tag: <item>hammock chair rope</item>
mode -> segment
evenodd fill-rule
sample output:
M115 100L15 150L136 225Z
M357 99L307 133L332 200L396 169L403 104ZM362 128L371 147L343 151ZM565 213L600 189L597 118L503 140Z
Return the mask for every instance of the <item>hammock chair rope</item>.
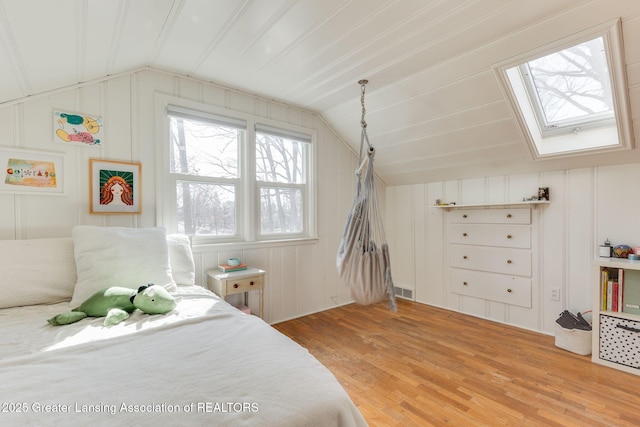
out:
M387 299L389 308L396 312L396 304L391 269L390 260L375 183L374 168L375 149L370 143L367 133L365 98L367 80L360 80L362 113L361 122L361 137L358 164L355 172L356 176L356 195L350 212L349 212L337 256L337 267L340 277L349 285L352 297L359 303L365 305L372 304ZM364 151L365 141L368 148L365 156ZM363 179L362 174L366 166L366 171Z

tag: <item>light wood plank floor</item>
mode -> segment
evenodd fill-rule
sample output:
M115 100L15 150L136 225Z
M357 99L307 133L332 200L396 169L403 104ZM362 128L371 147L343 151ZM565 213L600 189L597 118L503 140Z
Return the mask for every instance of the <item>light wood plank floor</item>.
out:
M365 307L353 304L274 325L279 330L306 348L333 372L360 410L370 426L503 426L640 426L640 377L591 363L590 356L580 356L555 347L553 337L421 304L398 300L398 313L389 312L384 303Z

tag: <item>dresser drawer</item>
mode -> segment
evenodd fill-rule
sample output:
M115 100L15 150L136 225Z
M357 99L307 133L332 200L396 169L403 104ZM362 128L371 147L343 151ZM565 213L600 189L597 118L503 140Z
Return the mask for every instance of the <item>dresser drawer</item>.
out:
M522 276L531 276L532 269L531 252L526 249L500 248L466 245L452 244L450 247L450 265L453 267Z
M449 223L470 223L501 224L531 224L531 210L528 208L514 208L512 209L504 208L498 209L456 209L449 212L447 218Z
M451 269L450 284L451 292L463 295L529 308L531 308L531 279L522 277L454 268Z
M604 360L636 368L640 368L640 321L624 319L606 315L600 315L599 346L599 357Z
M260 289L262 289L261 282L259 277L253 277L251 278L242 279L234 280L228 280L226 283L226 294L232 294L241 292L245 292Z
M480 224L451 224L449 227L449 241L456 244L475 245L506 247L529 249L531 246L531 237L530 226L524 225L502 225Z

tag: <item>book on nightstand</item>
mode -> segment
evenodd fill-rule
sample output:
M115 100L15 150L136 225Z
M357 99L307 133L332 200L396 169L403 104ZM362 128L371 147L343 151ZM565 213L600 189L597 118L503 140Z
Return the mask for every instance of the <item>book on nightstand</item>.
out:
M233 266L225 263L218 265L218 269L223 272L229 272L246 270L248 267L246 264L242 263L238 265Z

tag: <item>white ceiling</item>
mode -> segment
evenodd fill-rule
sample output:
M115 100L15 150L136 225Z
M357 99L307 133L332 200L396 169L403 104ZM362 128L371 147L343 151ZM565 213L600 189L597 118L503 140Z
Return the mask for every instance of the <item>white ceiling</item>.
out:
M506 59L615 18L622 18L632 113L637 135L640 117L640 0L181 0L0 0L0 106L36 94L145 67L150 67L215 82L317 111L355 149L360 142L360 79L367 78L366 104L369 136L377 151L377 172L387 184L401 184L470 177L638 161L637 152L533 162L496 78L492 67Z

